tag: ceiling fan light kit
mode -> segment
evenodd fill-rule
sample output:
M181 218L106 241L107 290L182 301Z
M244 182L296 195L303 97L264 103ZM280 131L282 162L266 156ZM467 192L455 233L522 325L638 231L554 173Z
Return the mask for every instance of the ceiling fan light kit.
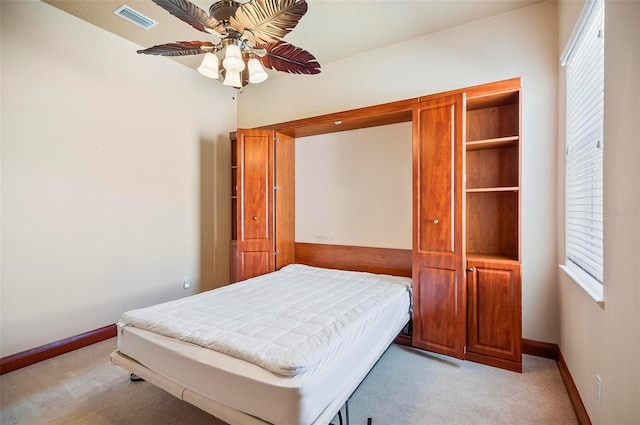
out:
M205 54L203 60L201 64L197 69L201 74L207 77L215 79L219 79L219 61L218 57L214 54L209 52Z
M224 85L240 89L249 83L256 84L265 81L269 76L264 68L295 74L316 74L320 72L320 65L315 57L305 50L292 45L281 39L293 29L307 10L306 0L257 0L243 1L221 0L211 5L209 14L187 0L151 0L171 14L197 29L210 35L213 41L185 41L164 44L138 51L138 53L164 56L205 55L198 70L201 74L214 79L222 79Z

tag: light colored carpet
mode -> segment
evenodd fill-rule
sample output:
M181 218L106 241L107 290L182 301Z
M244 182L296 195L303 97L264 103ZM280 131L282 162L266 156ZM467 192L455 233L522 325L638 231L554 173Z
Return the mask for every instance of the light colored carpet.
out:
M392 345L354 394L349 403L351 425L366 425L368 416L373 418L373 425L520 424L578 424L557 368L555 361L524 355L524 372L520 374L398 346ZM222 423L204 412L145 382L131 383L127 372L109 363L108 354L115 349L115 338L0 376L0 421L1 425L18 424L160 425L199 424L218 425Z

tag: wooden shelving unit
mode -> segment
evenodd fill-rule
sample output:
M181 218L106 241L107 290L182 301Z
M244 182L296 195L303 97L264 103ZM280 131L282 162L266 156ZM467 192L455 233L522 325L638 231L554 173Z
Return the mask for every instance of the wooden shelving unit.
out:
M466 155L466 228L467 256L482 254L489 257L496 257L515 260L519 259L520 140L519 105L519 90L469 99L467 103L467 130L465 147Z
M466 161L465 173L467 289L467 359L521 372L521 282L520 257L520 89L491 94L468 99L466 116L467 128L465 147Z

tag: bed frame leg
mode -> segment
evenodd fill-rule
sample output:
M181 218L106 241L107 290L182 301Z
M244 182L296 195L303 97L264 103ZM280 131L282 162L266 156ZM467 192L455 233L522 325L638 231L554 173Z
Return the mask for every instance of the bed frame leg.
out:
M349 403L348 405L349 400L347 399L345 403L346 422L346 425L350 425L349 410Z
M348 404L348 399L345 403L344 408L345 406L346 425L350 425L349 411ZM339 425L343 425L342 409L340 410L339 410L337 414L339 422ZM372 425L372 418L367 418L367 425ZM333 423L328 424L333 425Z
M144 379L132 373L130 375L130 379L133 383L134 382L144 381Z

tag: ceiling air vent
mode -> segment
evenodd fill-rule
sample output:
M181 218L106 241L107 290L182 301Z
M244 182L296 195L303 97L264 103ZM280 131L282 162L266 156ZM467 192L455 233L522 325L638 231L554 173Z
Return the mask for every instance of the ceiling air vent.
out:
M159 23L126 5L123 5L117 9L112 13L147 30L157 25Z

